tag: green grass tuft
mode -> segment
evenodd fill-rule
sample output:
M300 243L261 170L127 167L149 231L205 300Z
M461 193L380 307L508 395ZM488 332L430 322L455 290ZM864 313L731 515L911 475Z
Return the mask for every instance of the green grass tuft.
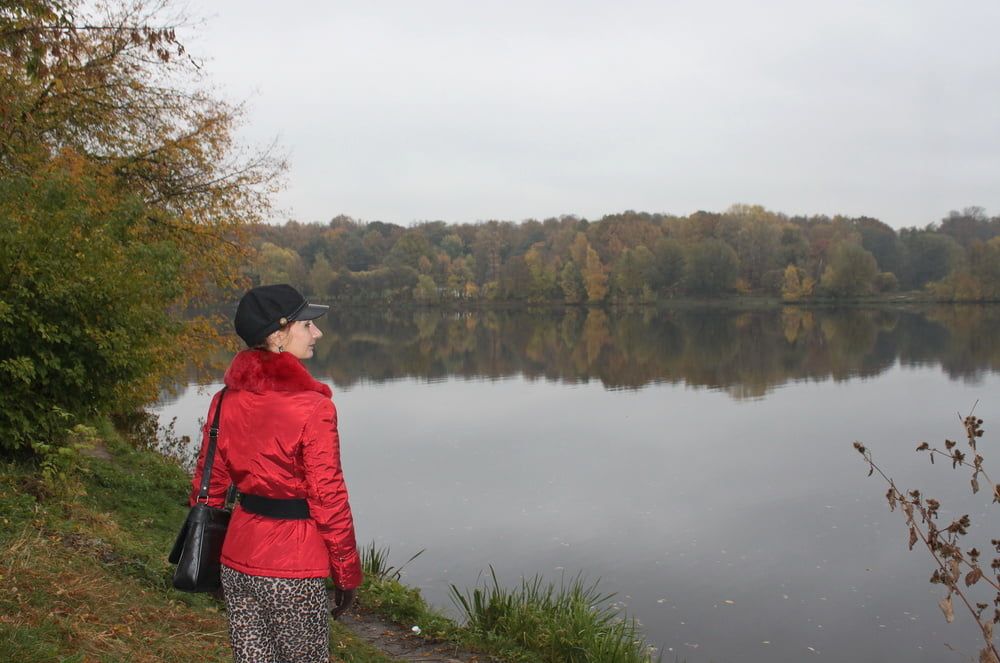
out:
M388 579L399 581L402 576L402 572L405 567L425 552L424 548L414 554L398 568L388 563L389 553L389 546L378 547L374 541L360 549L360 554L364 576L384 580Z
M489 580L465 593L456 586L451 586L451 597L464 616L466 627L488 641L512 641L524 649L535 653L540 661L555 663L647 663L652 660L653 652L639 632L637 623L619 612L611 602L613 594L601 594L596 582L588 583L579 575L569 582L547 583L538 575L529 580L522 579L520 587L511 590L502 586L491 566Z

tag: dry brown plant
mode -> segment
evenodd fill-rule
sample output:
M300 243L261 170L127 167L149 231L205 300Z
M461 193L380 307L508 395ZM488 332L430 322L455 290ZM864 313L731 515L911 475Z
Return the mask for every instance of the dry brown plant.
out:
M969 515L965 514L942 527L939 521L941 504L937 499L926 497L918 490L900 490L895 482L874 462L871 450L856 440L853 447L862 455L869 467L869 477L876 473L889 485L885 495L891 511L899 510L904 516L909 532L908 544L911 551L919 541L928 550L936 565L929 581L944 586L946 594L938 603L946 621L950 624L954 619L954 601L956 597L978 623L984 644L979 653L979 663L1000 663L1000 653L994 640L994 627L1000 620L1000 539L990 539L995 554L985 571L980 550L974 547L963 549L963 540L972 525ZM965 431L968 452L960 449L958 442L946 438L943 449L921 441L916 452L927 452L931 463L939 456L950 461L953 469L961 468L971 470L970 488L973 494L979 493L981 481L992 488L992 504L1000 503L1000 485L993 481L983 466L984 458L979 452L978 444L983 435L983 420L974 415L975 405L967 416L958 415ZM989 611L990 603L978 601L972 596L976 586L991 593L993 610Z

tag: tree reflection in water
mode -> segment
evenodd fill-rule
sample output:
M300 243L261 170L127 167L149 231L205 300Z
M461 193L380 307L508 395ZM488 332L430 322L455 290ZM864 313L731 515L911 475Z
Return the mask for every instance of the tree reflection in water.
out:
M857 308L837 309L782 307L751 311L722 308L644 309L617 312L586 308L476 311L343 309L332 311L323 326L326 333L310 366L315 375L348 386L362 380L375 382L406 377L438 379L450 376L489 379L518 375L572 383L597 379L609 389L639 388L658 381L724 389L735 398L756 398L789 381L874 376L895 364L939 365L953 378L974 379L985 371L1000 370L1000 337L995 333L1000 317L1000 307L993 305L911 309Z

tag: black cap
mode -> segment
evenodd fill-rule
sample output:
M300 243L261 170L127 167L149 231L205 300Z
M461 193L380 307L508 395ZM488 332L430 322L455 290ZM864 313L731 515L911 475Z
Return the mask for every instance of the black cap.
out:
M234 320L234 326L237 333L249 347L256 347L271 334L290 322L298 320L311 320L326 314L330 306L309 303L294 287L286 284L278 284L256 287L248 291L241 299L238 305Z

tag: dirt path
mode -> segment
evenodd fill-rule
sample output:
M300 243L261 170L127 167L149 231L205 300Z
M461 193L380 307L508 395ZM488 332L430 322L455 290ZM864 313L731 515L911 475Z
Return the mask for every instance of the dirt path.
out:
M359 609L355 609L341 617L340 622L359 637L397 660L433 663L503 663L500 660L486 655L462 650L452 643L429 641L413 633L409 629L387 621L373 614Z

